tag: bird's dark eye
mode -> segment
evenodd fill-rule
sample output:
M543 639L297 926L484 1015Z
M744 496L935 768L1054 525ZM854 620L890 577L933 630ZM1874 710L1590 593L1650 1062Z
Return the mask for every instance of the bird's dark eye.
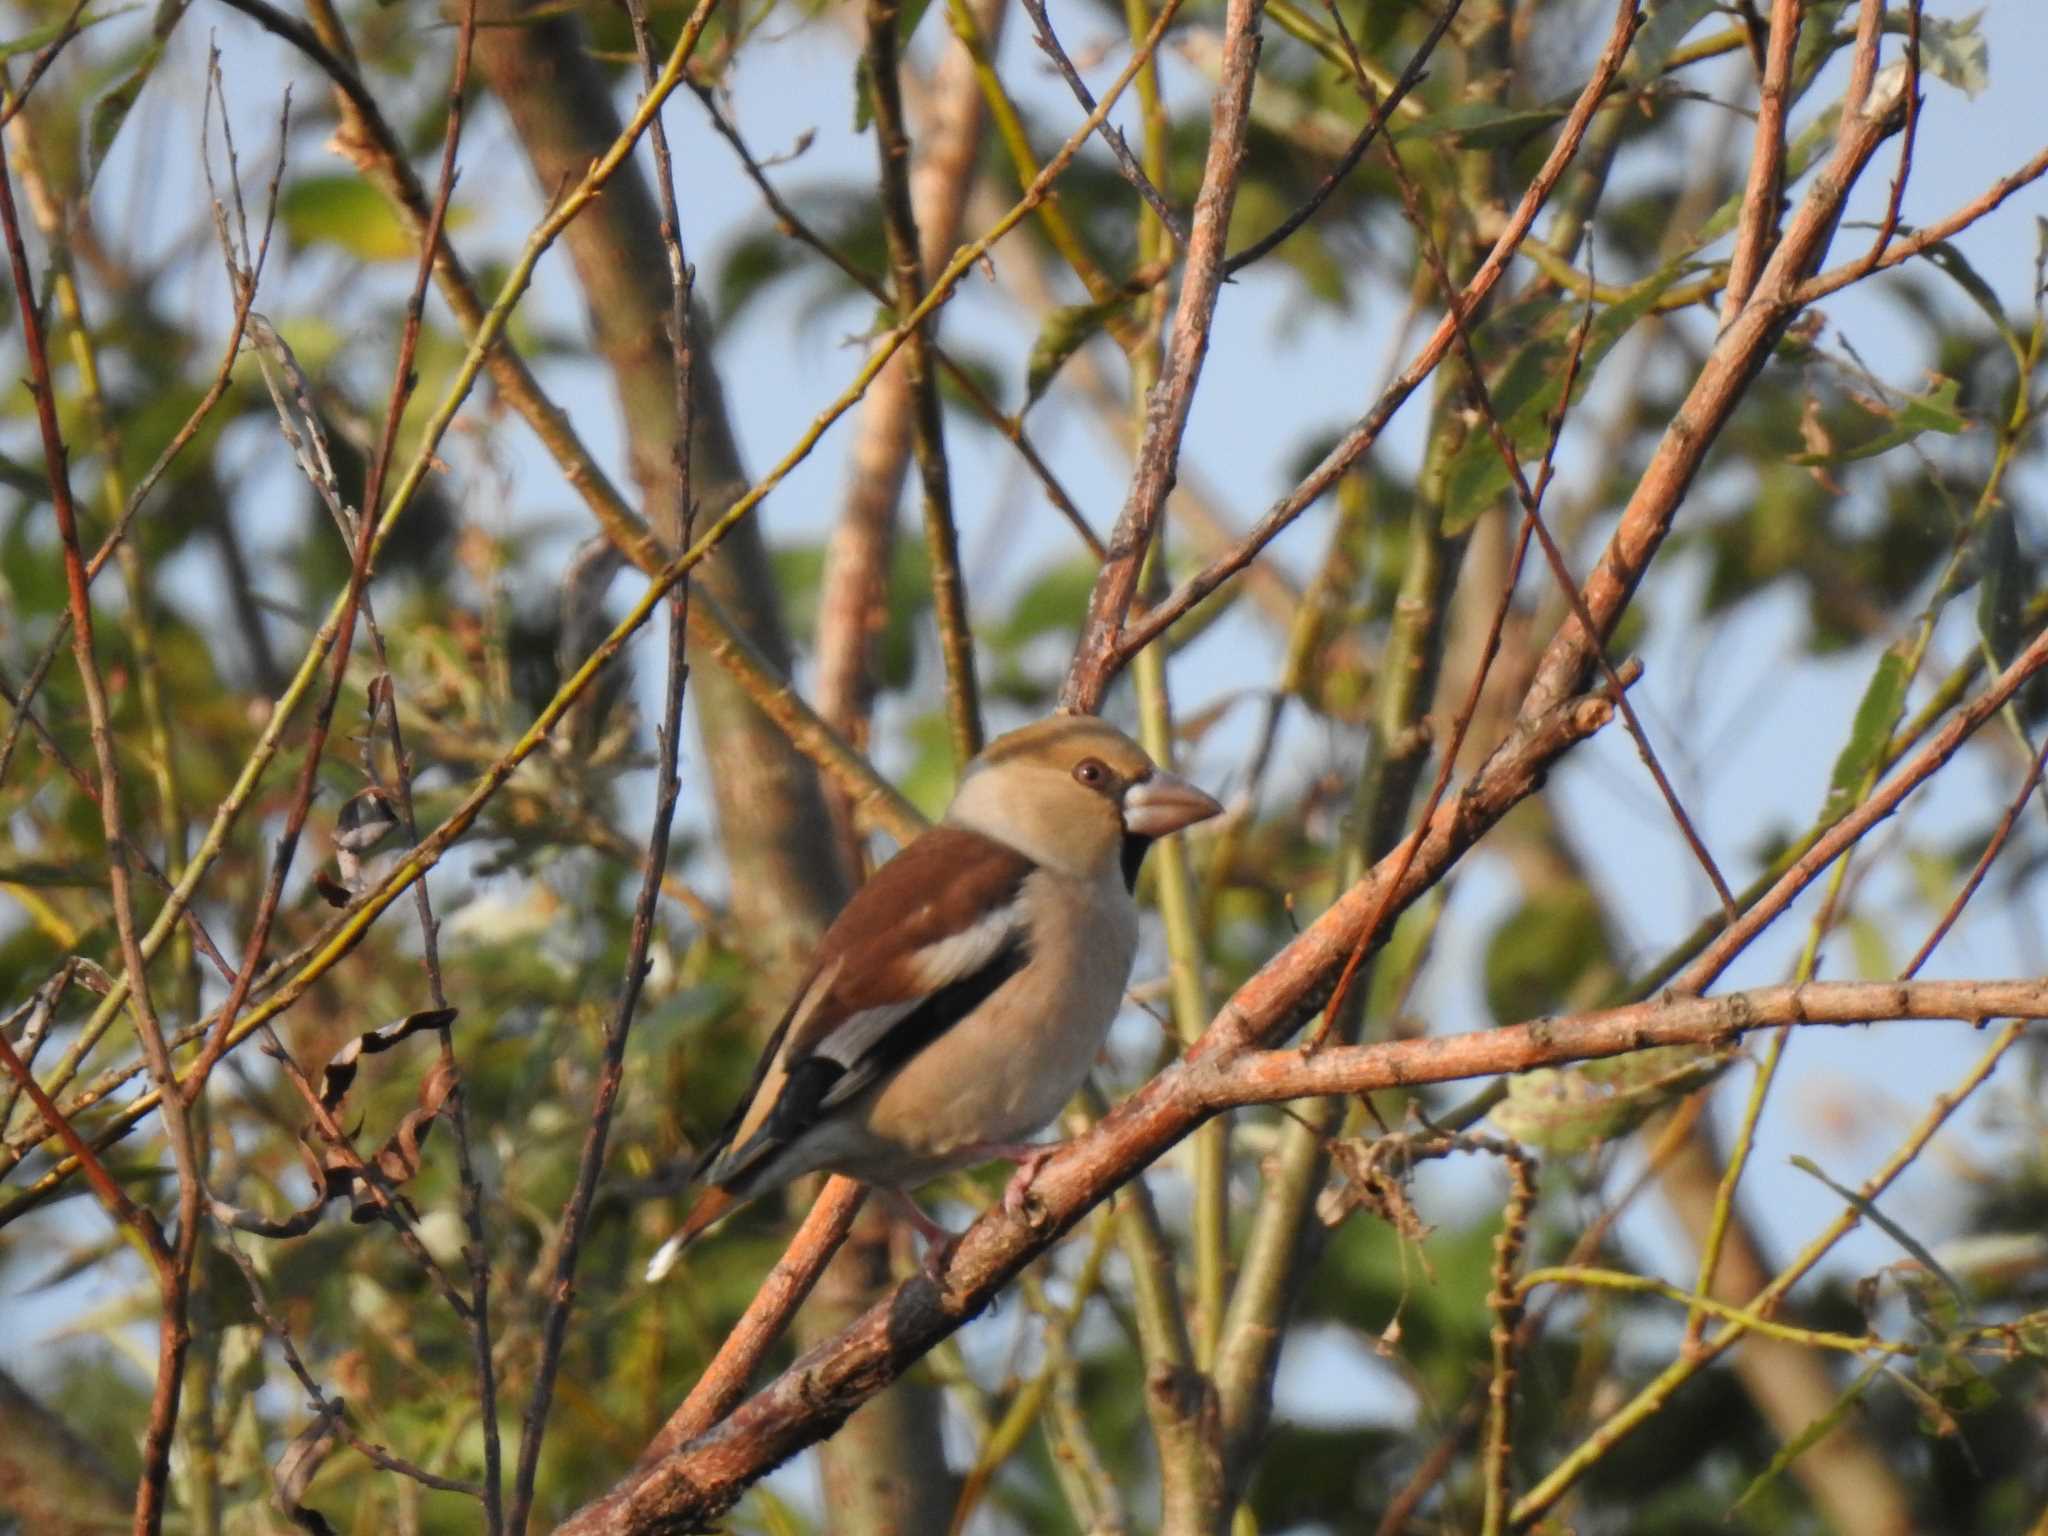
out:
M1111 773L1107 766L1098 759L1088 758L1077 765L1073 771L1074 778L1083 786L1093 789L1102 789L1111 782Z

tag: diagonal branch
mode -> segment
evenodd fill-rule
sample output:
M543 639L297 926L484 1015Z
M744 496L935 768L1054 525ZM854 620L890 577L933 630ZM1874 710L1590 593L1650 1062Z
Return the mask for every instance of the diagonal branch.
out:
M1541 715L1578 688L1663 540L1700 465L1801 304L1800 285L1823 256L1850 191L1880 144L1900 125L1901 96L1882 81L1870 100L1853 97L1844 109L1835 149L1786 227L1745 306L1723 326L1689 392L1656 447L1601 558L1582 588L1583 608L1594 623L1589 635L1576 606L1552 639L1538 665L1523 705L1525 713Z
M1082 632L1058 703L1065 712L1092 713L1122 664L1117 641L1136 592L1141 567L1174 480L1182 441L1207 347L1225 262L1225 241L1244 161L1252 89L1260 47L1261 0L1231 0L1226 9L1223 73L1212 114L1208 152L1187 246L1186 269L1160 378L1150 397L1132 485L1109 542L1108 555L1094 585Z
M1135 158L1121 131L1105 119L1097 124L1097 132L1115 160L1119 173L1143 198L1177 245L1186 248L1190 237L1185 224ZM1097 103L1052 28L1044 0L1022 0L1022 5L1034 24L1036 45L1050 59L1085 112L1092 112Z

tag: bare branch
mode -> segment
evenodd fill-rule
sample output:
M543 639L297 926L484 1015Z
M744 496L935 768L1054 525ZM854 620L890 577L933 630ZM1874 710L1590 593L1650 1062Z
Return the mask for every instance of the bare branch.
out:
M1109 554L1097 579L1059 704L1063 711L1089 713L1097 709L1120 663L1117 644L1157 522L1174 481L1182 440L1204 358L1224 269L1224 243L1242 169L1254 77L1260 49L1261 0L1231 0L1226 7L1223 80L1216 94L1201 188L1196 201L1180 297L1159 378L1146 405L1146 422L1130 491L1109 542Z

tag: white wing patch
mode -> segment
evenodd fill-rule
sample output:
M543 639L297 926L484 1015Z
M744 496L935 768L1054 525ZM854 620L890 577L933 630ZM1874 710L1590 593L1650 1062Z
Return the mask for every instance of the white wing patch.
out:
M862 1062L901 1020L922 1005L930 995L977 972L995 960L1013 941L1025 918L1021 901L991 911L971 926L924 947L908 958L907 969L915 976L919 995L854 1013L832 1030L814 1049L814 1053L836 1061L849 1071L847 1083L827 1094L823 1103L828 1106L865 1083L865 1075L857 1071Z
M932 992L970 975L994 959L1013 938L1026 919L1021 899L989 912L971 926L917 951L910 959L925 992Z
M917 1007L921 999L914 999L861 1011L849 1016L820 1043L813 1054L827 1057L851 1071L892 1026Z

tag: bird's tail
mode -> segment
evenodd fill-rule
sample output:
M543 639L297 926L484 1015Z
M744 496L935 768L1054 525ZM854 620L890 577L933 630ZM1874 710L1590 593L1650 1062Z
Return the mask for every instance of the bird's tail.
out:
M671 1271L687 1245L744 1200L728 1190L714 1186L705 1190L699 1197L678 1229L659 1249L647 1267L645 1278L650 1283L658 1281Z

